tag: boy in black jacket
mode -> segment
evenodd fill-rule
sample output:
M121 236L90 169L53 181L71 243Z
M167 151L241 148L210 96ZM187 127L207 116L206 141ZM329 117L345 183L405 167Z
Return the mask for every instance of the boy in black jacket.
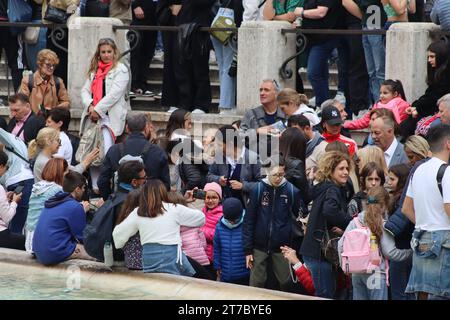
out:
M292 238L293 216L297 217L300 211L301 204L300 193L292 184L285 179L284 163L280 162L281 163L273 164L267 169L267 177L257 184L250 196L247 207L247 213L244 218L243 231L243 243L246 256L246 264L247 268L251 269L250 280L250 286L261 287L265 287L267 276L267 271L268 263L272 263L273 271L282 291L286 290L290 280L290 268L284 259L279 247L287 245L291 246Z

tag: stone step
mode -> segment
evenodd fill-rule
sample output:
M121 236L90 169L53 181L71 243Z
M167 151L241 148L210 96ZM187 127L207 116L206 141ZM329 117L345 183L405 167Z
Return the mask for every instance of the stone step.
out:
M167 106L162 106L161 103L161 99L159 99L152 97L137 97L131 99L130 103L132 110L139 111L166 111L170 108ZM211 108L210 113L218 113L218 109L219 99L212 99Z
M153 60L149 67L148 78L148 80L156 81L157 80L162 81L163 79L163 67L164 67L162 62ZM210 64L209 67L210 81L215 82L219 82L219 69L217 64Z

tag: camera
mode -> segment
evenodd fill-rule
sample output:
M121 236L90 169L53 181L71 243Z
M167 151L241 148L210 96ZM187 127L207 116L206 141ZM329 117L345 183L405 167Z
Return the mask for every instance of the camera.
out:
M206 192L202 190L201 190L198 189L193 191L193 196L196 200L197 199L205 200L206 196Z
M22 191L24 187L23 185L18 185L20 186L17 186L13 192L16 194L18 194L22 193Z

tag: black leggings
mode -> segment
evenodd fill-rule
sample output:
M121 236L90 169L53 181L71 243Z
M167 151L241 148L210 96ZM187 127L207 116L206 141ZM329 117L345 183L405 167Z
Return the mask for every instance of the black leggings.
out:
M14 249L21 250L25 250L25 236L20 234L12 233L11 233L9 229L0 232L0 247Z
M196 272L193 277L196 278L210 280L215 280L215 279L212 275L211 271L206 268L210 266L203 266L195 260L191 258L188 256L186 256L188 260Z

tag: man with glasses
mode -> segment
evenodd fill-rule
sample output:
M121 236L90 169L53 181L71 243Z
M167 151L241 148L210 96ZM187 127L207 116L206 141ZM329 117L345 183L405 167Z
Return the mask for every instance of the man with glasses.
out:
M112 238L112 233L122 206L127 196L132 190L137 189L146 183L147 179L146 171L142 161L127 161L119 165L118 172L118 186L117 191L113 193L103 205L95 212L93 220L86 228L84 232L84 242L86 251L92 256L100 260L103 260L103 249L105 242L109 242L113 244L113 256L115 261L124 261L123 251L115 248Z
M287 291L291 282L289 265L282 255L280 247L285 246L294 247L292 229L292 218L297 216L303 210L306 214L306 209L301 204L300 191L284 178L285 173L283 160L272 157L270 162L266 165L267 177L260 182L252 190L248 203L243 225L243 242L247 268L250 268L250 286L265 288L268 274L268 267L270 263L281 290Z

